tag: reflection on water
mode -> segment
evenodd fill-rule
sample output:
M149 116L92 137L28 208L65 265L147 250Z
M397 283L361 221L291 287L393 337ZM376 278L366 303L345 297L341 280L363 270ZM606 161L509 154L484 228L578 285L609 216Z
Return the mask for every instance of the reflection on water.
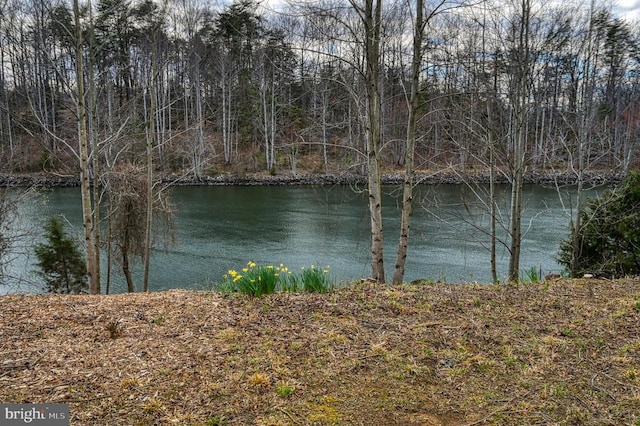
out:
M346 186L320 187L303 186L289 187L176 187L171 194L176 205L177 243L165 250L156 250L153 255L150 290L174 288L207 288L230 268L240 268L250 260L262 264L286 264L291 270L311 265L330 266L332 275L339 280L350 280L370 276L369 225L366 194ZM419 186L412 221L406 276L407 281L423 278L453 282L469 281L490 282L488 225L489 215L480 196L462 185ZM562 190L562 202L555 188L528 185L525 190L524 234L521 264L521 271L535 268L544 274L560 270L554 259L561 239L567 234L571 190ZM63 214L68 221L68 230L81 241L81 209L79 188L57 188L24 204L20 211L21 226L39 231L47 217L53 214ZM391 277L398 237L400 209L400 190L386 186L383 207L387 275ZM10 268L11 275L23 279L18 286L15 280L0 287L0 292L30 290L29 281L38 287L37 278L32 274L34 258L20 254ZM509 188L498 187L500 220L507 226ZM119 292L126 288L118 265L114 264L112 290ZM509 254L501 247L498 260L501 277L506 275ZM141 279L141 268L138 264L134 270L138 286ZM106 274L106 262L103 266L103 282ZM506 232L499 232L506 242ZM24 243L32 246L33 239Z

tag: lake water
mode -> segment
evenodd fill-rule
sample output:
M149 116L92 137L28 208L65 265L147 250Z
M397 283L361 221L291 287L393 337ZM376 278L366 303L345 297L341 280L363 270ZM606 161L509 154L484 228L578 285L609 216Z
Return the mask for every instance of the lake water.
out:
M312 265L329 266L332 275L338 282L370 277L369 218L365 192L349 186L295 186L291 187L241 186L174 187L172 197L177 207L176 224L177 242L169 248L155 250L151 262L150 291L177 288L209 288L230 268L239 269L251 260L259 264L284 264L293 270ZM418 186L411 232L405 279L409 281L422 278L452 282L491 282L488 241L485 231L489 215L478 205L478 200L468 188L460 185ZM544 274L561 271L555 260L560 241L567 236L572 189L557 192L555 188L528 185L525 189L524 236L522 245L521 272L534 268ZM51 214L62 214L68 222L67 231L81 240L81 204L79 188L57 188L31 198L20 207L19 224L21 229L30 229L35 235L42 234L42 225ZM7 271L11 278L0 284L0 293L36 290L42 286L33 272L34 258L31 247L41 235L23 240ZM400 210L400 189L386 186L383 207L387 278L391 279L397 246ZM113 264L112 292L122 292L126 289L119 264ZM509 187L500 185L501 210L506 224L508 215ZM501 279L506 276L509 255L502 249L498 259ZM139 289L143 270L136 264L133 275ZM105 287L106 265L103 265L103 292Z

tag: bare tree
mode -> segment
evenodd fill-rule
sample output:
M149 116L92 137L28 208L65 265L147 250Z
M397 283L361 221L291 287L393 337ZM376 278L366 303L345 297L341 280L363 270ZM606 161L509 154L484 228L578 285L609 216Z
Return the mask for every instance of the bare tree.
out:
M421 71L424 53L425 28L432 18L447 9L461 7L464 3L442 0L430 6L426 17L424 0L415 0L415 17L413 21L413 37L410 76L409 96L407 101L408 105L408 113L404 154L405 174L404 178L400 230L396 262L393 277L393 284L403 283L408 246L410 222L412 211L414 182L415 178L415 161L417 137L417 122L421 107ZM411 2L408 2L408 9L411 10Z
M151 211L157 218L155 229L156 239L168 243L172 241L173 225L173 207L169 200L168 191L159 189L152 184L150 192L147 172L148 168L127 164L120 164L110 173L108 190L110 230L111 240L115 245L120 256L120 261L129 292L136 292L136 287L131 270L131 265L134 258L142 259L144 265L142 291L148 291L148 284L145 288L145 279L148 283L148 270L147 260L153 244L153 239L147 238L148 212Z
M530 0L521 0L518 4L514 4L515 10L515 18L510 31L511 47L510 69L511 79L507 96L510 102L511 112L509 147L509 178L511 186L510 233L508 280L512 282L518 282L520 278L520 259L522 236L523 189L525 170L525 158L527 146L530 82L532 74L531 23L532 6Z
M4 160L5 165L10 163L14 160L15 148L13 124L11 114L11 106L9 100L9 84L7 80L7 71L4 64L9 61L9 48L10 44L12 27L11 23L15 17L15 5L6 0L0 1L0 15L4 17L0 22L0 65L0 104L0 139L4 141L8 144L8 154L6 154L7 147L0 146L0 159Z
M29 236L25 230L17 229L18 208L30 195L29 191L11 190L8 187L0 188L0 283L7 285L12 281L19 282L20 277L10 276L8 271L10 265L15 257L18 243Z
M366 117L367 165L368 196L371 227L371 250L373 279L380 283L385 283L385 272L384 268L381 177L382 111L381 104L382 90L380 82L381 56L380 46L381 42L382 8L382 0L364 0L364 5L358 3L354 0L349 1L362 21L364 28L363 40L365 61L364 82L366 86L367 104Z
M92 205L90 173L90 158L89 154L90 146L87 124L87 94L85 90L84 46L83 31L78 0L73 0L73 11L75 30L76 61L75 65L77 81L76 92L78 136L80 164L80 183L82 203L82 214L85 237L86 260L90 294L97 294L101 293L99 271L99 255L98 246L95 239L95 227L100 225L94 221L94 209L98 207Z
M349 79L345 72L339 77L348 82L342 86L349 92L358 108L358 118L364 129L365 152L366 156L368 202L370 218L370 231L372 278L381 283L385 282L383 247L382 199L381 178L382 152L382 88L381 78L382 56L381 48L382 38L382 0L349 0L348 5L323 3L317 5L305 2L302 13L311 25L318 24L314 21L325 21L320 27L316 27L317 35L327 36L324 29L332 28L332 39L320 38L311 43L307 49L338 60L345 65L346 71L350 71L359 77L354 81ZM363 91L359 92L360 85L364 86Z
M150 68L148 86L149 105L147 127L145 131L146 139L146 194L144 232L143 259L144 268L143 277L142 291L147 293L149 285L150 265L154 206L153 202L154 194L154 171L153 160L157 137L158 109L158 91L157 82L160 75L160 67L158 56L160 31L167 5L166 0L161 6L150 5L148 12L149 26L148 30L150 54ZM199 167L199 160L200 156L196 155L198 159L196 167ZM201 102L201 98L197 98L197 102Z
M405 164L405 173L403 185L403 193L400 232L395 270L393 276L393 284L399 284L403 282L408 246L410 222L412 212L414 177L415 172L414 167L416 139L416 127L419 101L420 70L422 63L424 30L426 23L424 16L424 0L415 0L415 14L411 71L410 93L408 102L409 106L406 135Z

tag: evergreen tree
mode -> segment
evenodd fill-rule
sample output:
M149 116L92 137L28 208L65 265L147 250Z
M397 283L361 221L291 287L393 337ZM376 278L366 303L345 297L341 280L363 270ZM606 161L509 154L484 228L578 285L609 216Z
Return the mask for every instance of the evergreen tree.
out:
M57 217L50 217L45 227L47 242L35 245L35 253L38 260L37 265L39 269L38 273L45 280L45 291L52 293L79 293L86 292L87 287L86 264L79 249L73 240L64 231L62 221Z
M591 273L604 277L612 278L636 275L640 274L640 172L628 174L619 189L606 191L602 196L589 200L583 209L579 213L581 217L581 225L578 231L579 249L574 260L572 243L576 230L573 229L570 237L561 243L558 261L569 270L572 276L580 276L585 273Z

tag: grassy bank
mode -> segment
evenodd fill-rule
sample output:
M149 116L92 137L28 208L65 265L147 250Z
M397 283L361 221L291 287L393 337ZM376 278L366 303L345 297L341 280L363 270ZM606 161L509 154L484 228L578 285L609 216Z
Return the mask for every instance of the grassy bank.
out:
M69 402L73 425L195 424L202 425L344 425L617 424L640 425L640 279L616 280L567 280L516 287L460 285L380 286L364 283L325 294L277 294L261 298L185 291L127 295L97 296L11 295L0 297L0 402Z

